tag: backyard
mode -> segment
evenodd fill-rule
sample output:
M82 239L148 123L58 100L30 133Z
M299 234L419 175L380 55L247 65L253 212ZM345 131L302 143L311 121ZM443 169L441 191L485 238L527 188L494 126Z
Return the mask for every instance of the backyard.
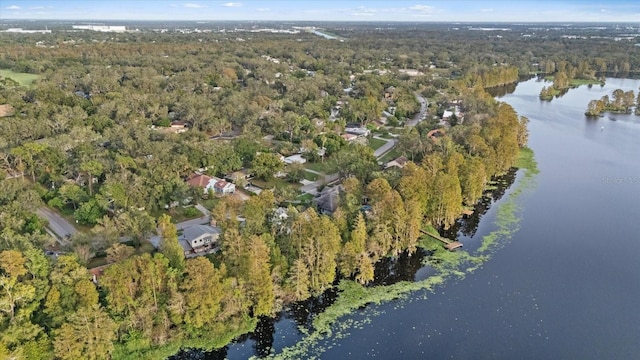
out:
M39 78L39 76L34 74L14 72L13 70L0 69L0 77L4 77L9 78L19 83L20 85L30 87L33 83L33 82Z

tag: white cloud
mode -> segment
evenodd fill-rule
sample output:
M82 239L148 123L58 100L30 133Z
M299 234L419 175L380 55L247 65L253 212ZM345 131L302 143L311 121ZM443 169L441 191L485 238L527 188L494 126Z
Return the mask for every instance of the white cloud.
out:
M481 9L480 12L485 12L483 13L490 12L494 12L494 9L490 8L486 9Z
M414 5L408 8L411 10L416 11L427 14L433 13L435 10L435 8L431 6L425 5Z
M239 7L243 5L241 3L229 2L230 3L226 3L221 6L228 7Z
M197 9L206 7L206 6L194 3L185 3L184 6L186 8L190 8Z
M354 9L353 10L352 15L355 16L372 16L376 14L378 10L376 9L364 7L359 7Z
M362 17L367 17L374 16L375 14L371 12L355 12L351 13L353 16Z
M19 10L22 8L20 7L15 5L11 5L11 6L4 8L7 10Z

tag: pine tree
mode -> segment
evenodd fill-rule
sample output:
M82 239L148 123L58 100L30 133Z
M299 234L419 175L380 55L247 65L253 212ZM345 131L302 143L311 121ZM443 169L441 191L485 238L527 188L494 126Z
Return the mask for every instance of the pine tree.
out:
M184 269L184 261L185 263L184 251L178 240L176 226L172 223L169 215L163 214L158 220L158 226L161 232L160 252L168 259L171 266L181 271Z

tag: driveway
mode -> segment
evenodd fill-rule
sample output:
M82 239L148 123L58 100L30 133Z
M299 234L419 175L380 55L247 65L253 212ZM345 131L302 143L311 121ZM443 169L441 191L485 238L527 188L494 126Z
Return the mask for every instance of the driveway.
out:
M396 140L394 139L388 139L386 143L379 148L374 151L374 156L378 159L391 150L396 144Z

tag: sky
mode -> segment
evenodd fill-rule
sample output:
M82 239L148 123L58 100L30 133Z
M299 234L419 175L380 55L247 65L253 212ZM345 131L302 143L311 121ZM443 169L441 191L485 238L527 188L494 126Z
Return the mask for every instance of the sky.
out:
M392 0L366 1L334 0L230 0L215 1L209 0L0 0L0 19L112 20L200 20L205 21L246 20L301 21L409 21L446 22L627 22L640 23L640 0L575 0L571 1L553 0L524 1L516 0L450 0L420 1Z

